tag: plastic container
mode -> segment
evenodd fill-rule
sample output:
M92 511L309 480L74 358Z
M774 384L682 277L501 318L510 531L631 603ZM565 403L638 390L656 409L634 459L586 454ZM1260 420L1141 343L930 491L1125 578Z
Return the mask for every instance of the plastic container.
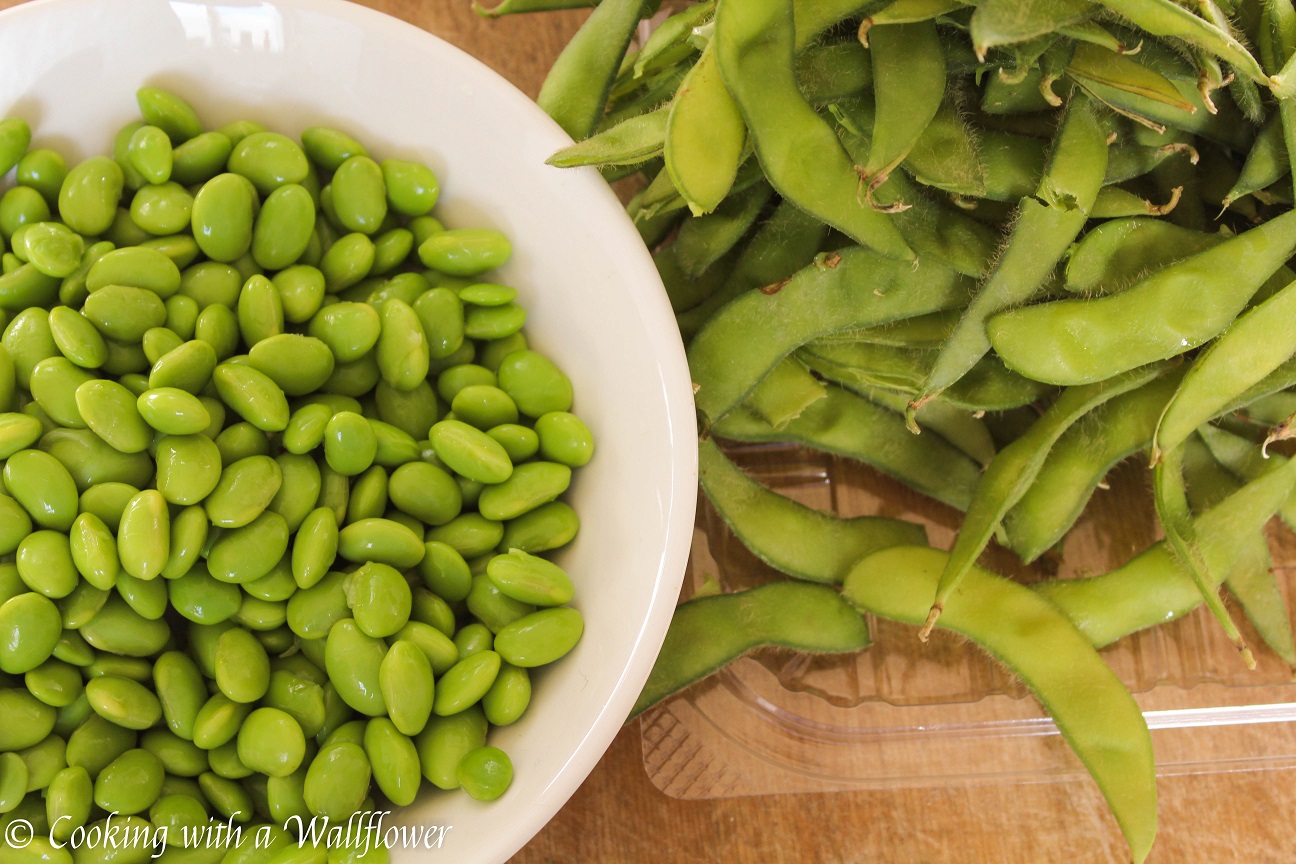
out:
M960 637L939 630L923 645L915 628L870 618L874 646L855 655L812 657L768 649L755 652L644 715L641 727L644 766L654 785L672 798L699 799L775 793L1075 780L1088 775L1037 702L1000 667ZM1264 646L1236 609L1234 616L1257 655L1258 669L1248 671L1216 622L1202 608L1178 621L1124 639L1102 654L1136 695L1150 726L1160 775L1296 767L1296 688L1290 668ZM877 514L913 519L926 524L932 545L949 548L960 515L856 463L790 446L731 448L735 460L766 485L810 505L844 515ZM1009 552L992 547L985 560L996 570L1027 580L1102 572L1120 564L1157 539L1155 520L1140 466L1126 464L1113 475L1111 488L1098 491L1057 559L1027 569ZM700 505L685 594L718 579L721 590L735 590L780 577L745 550L705 501ZM1296 538L1275 520L1269 530L1276 574L1290 597Z

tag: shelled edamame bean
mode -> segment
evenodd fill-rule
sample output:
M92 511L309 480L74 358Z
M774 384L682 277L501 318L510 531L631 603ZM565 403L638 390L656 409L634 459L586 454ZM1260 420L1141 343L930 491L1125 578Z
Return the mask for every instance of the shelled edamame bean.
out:
M572 577L542 554L570 543L580 523L561 498L595 450L566 375L527 340L518 289L490 280L512 253L507 237L486 227L446 228L430 214L439 196L439 179L421 163L375 159L347 133L317 126L295 139L249 122L205 131L195 109L174 93L145 87L138 94L142 120L124 126L113 153L68 166L16 117L0 121L0 176L17 163L16 183L0 201L0 236L17 263L0 278L0 479L0 819L39 812L62 836L109 811L162 825L200 824L212 817L283 824L293 815L344 820L379 793L398 806L411 803L424 780L489 801L506 792L514 772L507 754L487 744L489 726L516 722L531 701L529 669L557 661L575 647L583 630Z

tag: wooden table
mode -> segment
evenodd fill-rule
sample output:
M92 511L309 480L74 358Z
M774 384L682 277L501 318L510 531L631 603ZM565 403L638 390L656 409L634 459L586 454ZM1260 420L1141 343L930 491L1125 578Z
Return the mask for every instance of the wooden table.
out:
M1082 864L1123 861L1124 846L1097 790L1088 782L773 795L713 800L679 801L658 792L644 770L638 722L626 725L593 773L551 823L512 859L515 864L658 864L715 862L719 864L980 864L986 862L1059 862ZM1296 777L1290 770L1168 777L1160 779L1161 829L1152 864L1223 864L1227 862L1290 864L1296 857L1289 807L1296 807ZM515 17L488 22L471 13L468 0L358 0L442 36L487 63L533 97L538 91L546 69L585 16L580 12ZM24 0L0 0L1 10Z

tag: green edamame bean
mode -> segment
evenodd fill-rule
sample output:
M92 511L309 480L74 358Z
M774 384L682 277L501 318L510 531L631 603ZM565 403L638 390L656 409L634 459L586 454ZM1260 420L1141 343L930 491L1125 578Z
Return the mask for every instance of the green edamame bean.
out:
M360 359L375 347L379 338L382 326L379 314L373 307L362 303L340 302L322 308L311 318L307 331L309 335L321 340L329 347L338 363L350 363Z
M504 265L511 256L511 244L503 234L489 229L456 229L438 232L425 240L418 246L418 256L425 266L452 276L475 276Z
M132 199L129 214L132 223L147 234L157 237L173 235L185 230L190 225L194 198L184 187L173 181L155 186L147 186L139 190Z
M139 743L141 747L157 756L168 774L181 777L196 777L208 768L208 753L187 740L166 729L156 728L141 734Z
M494 651L488 650L477 653L462 659L440 677L436 686L433 711L437 716L447 716L458 713L479 702L494 682L500 668L501 656Z
M217 175L203 184L194 197L191 214L191 223L194 237L203 253L213 261L227 263L235 261L248 252L252 244L255 202L254 190L236 172Z
M462 508L462 496L458 486L447 472L436 466L425 462L409 462L397 468L392 474L388 483L388 494L393 505L429 525L443 525L458 516Z
M310 320L319 310L325 294L325 282L323 273L313 266L299 264L281 270L272 277L272 281L279 292L286 321L293 323L304 323Z
M516 423L518 416L517 408L512 399L500 388L488 385L470 385L462 388L454 396L450 405L455 417L479 429L486 430L499 425Z
M403 391L411 390L427 378L430 359L428 343L419 317L409 303L393 298L383 303L380 310L381 330L377 345L377 361L384 380L395 389Z
M0 752L24 750L41 742L52 732L56 718L56 709L42 703L26 691L19 689L0 689L0 710L7 721L0 729Z
M19 502L6 496L0 496L0 554L9 555L16 551L23 540L32 531L32 520Z
M37 364L28 383L28 388L34 400L51 422L60 427L82 429L87 425L78 409L75 396L76 389L82 384L93 379L92 374L72 363L63 356L46 358Z
M191 658L179 651L169 651L158 657L153 666L153 684L160 704L167 728L181 739L193 741L195 721L207 700L207 689L201 672Z
M304 253L314 230L315 220L315 204L310 194L302 185L286 184L274 190L263 202L255 223L251 249L254 260L266 270L281 270L294 264Z
M238 734L237 743L239 760L250 769L272 777L285 777L296 771L303 761L306 750L306 741L302 730L295 719L284 711L271 707L263 707L255 710L248 716Z
M413 644L423 652L428 661L434 675L441 675L460 660L458 648L448 635L430 624L420 621L414 620L409 622L397 632L396 639Z
M147 811L160 796L165 770L160 759L150 751L141 748L129 750L110 762L96 778L94 784L94 802L103 810L129 816Z
M492 631L497 633L507 625L535 611L535 606L513 598L500 591L484 572L473 575L472 583L466 602L469 612Z
M30 448L41 437L43 430L41 422L35 418L21 413L0 414L0 458L6 458L21 450Z
M340 743L324 747L311 763L305 779L304 798L312 814L333 819L345 819L362 807L371 779L371 768L363 750L358 744Z
M298 591L288 600L287 621L290 630L304 640L321 640L328 635L333 625L350 615L345 586L346 574L334 571L328 573L316 584Z
M485 486L478 499L478 511L486 518L501 521L514 518L554 499L569 487L571 476L570 468L557 462L527 462L516 467L508 478L500 483Z
M150 674L150 664L147 660L140 658L118 657L100 655L88 666L84 670L84 674L90 679L108 676L123 678L143 684L149 680Z
M288 548L289 534L286 521L277 513L266 510L245 526L224 531L212 546L207 560L211 574L219 580L236 583L253 581L269 573L283 557Z
M145 332L141 346L151 365L155 363L169 352L182 345L184 341L181 337L164 327L155 327Z
M125 179L121 167L109 157L94 156L76 165L68 173L60 189L58 200L59 216L66 225L83 236L96 236L106 232L116 215L118 202L123 191Z
M424 553L423 540L415 533L399 523L386 519L373 518L360 520L346 526L339 533L339 555L346 560L356 562L371 561L389 565L399 569L414 567L421 561Z
M49 305L58 291L58 280L43 273L32 264L24 264L14 255L7 253L3 255L3 275L0 275L0 309L17 311L27 307Z
M235 143L228 162L229 170L250 180L260 194L266 197L280 187L290 184L301 184L306 178L310 170L305 153L297 143L281 134L262 131L247 135Z
M270 668L269 659L264 648L249 631L236 627L224 632L218 640L215 661L216 682L221 692L235 702L248 703L257 701L264 695L269 685Z
M152 442L153 433L138 409L136 397L126 388L117 382L104 379L94 379L79 385L75 392L77 406L86 423L92 431L115 449L125 453L140 453L147 449Z
M72 275L80 267L86 244L81 237L59 223L47 222L29 225L22 233L25 256L34 269L46 276L62 279Z
M207 699L195 717L193 728L193 742L202 749L213 750L228 743L234 739L243 722L253 709L252 704L236 702L219 691Z
M233 821L245 823L251 820L254 812L254 806L251 796L237 781L221 777L211 771L199 776L199 784L204 795L217 813Z
M385 796L395 804L402 807L414 801L421 781L421 769L418 752L412 740L400 731L393 721L386 718L376 718L369 721L364 730L363 747L372 768L373 779Z
M27 790L29 778L27 765L19 755L12 753L0 753L0 813L7 813L13 811L22 801Z
M453 641L457 648L461 659L469 657L482 651L491 650L493 645L494 635L484 624L474 622L461 627L454 635Z
M15 675L29 672L48 660L61 634L62 624L58 608L51 600L39 593L32 592L17 595L0 604L0 671Z
M178 388L162 387L148 390L136 399L138 413L149 426L165 435L182 436L200 433L210 425L211 418L205 406L194 394Z
M534 612L507 625L496 632L495 646L501 657L513 665L528 668L546 664L559 659L575 647L583 632L583 619L578 611L569 607L557 607Z
M169 794L165 792L149 810L149 820L159 829L165 828L168 832L168 837L179 837L185 829L192 833L199 831L209 822L209 815L201 799L185 794ZM195 777L203 772L190 775Z
M526 316L525 310L517 304L510 303L498 306L468 306L465 310L464 324L465 335L473 339L488 340L499 340L510 336L519 332L525 324Z
M57 659L50 659L24 674L24 682L29 692L45 704L58 708L66 708L79 700L83 694L84 688L78 668Z
M108 285L90 294L84 303L83 312L105 337L123 343L138 344L149 328L162 326L166 319L166 308L161 298L153 291L122 285Z
M113 482L105 482L90 486L81 495L79 501L79 510L83 513L90 513L96 516L107 525L114 525L118 524L125 505L140 490L125 483Z
M88 821L93 801L93 782L85 767L77 765L64 768L55 775L46 792L46 814L50 827L51 840L67 843L74 830Z
M506 662L502 665L495 681L482 699L481 706L488 721L494 726L505 726L517 721L528 708L531 696L531 685L529 675L525 669Z
M56 458L41 450L26 449L14 453L7 459L3 472L4 485L9 494L23 507L38 526L67 531L76 515L77 501L76 485L68 472Z
M0 120L0 166L5 174L17 165L23 157L31 143L31 131L27 121L17 117L7 117Z
M347 600L358 628L369 637L381 638L393 635L409 620L412 603L410 587L401 573L393 567L370 560L349 576L346 583Z
M159 701L151 691L136 681L113 676L104 676L88 681L85 691L91 706L97 715L110 722L125 729L138 730L148 729L159 721L162 715Z
M572 401L572 389L570 379L546 357L533 351L527 350L511 354L504 358L498 371L499 385L514 401L521 412L530 417L536 418L551 412L565 412L570 410Z
M462 555L450 546L442 542L430 541L425 544L425 555L419 566L419 572L426 587L438 595L451 602L456 602L467 598L470 589L472 577L469 568Z
M379 671L379 683L388 715L395 728L404 735L414 736L423 730L433 709L435 690L431 665L421 648L411 642L398 639L392 644L382 662Z
M18 546L16 564L22 580L33 590L49 598L60 599L72 593L78 583L78 574L71 556L69 539L59 531L41 530L28 535Z
M108 526L101 518L90 512L81 512L73 523L69 535L69 550L75 567L88 584L106 592L115 585L120 567L116 537Z
M0 233L14 242L15 249L22 249L21 243L16 241L23 227L48 221L50 217L49 207L39 193L32 189L19 186L8 190L0 199Z
M39 148L27 151L17 163L16 178L18 184L36 189L50 206L57 204L58 195L68 170L65 159L55 150Z
M195 323L194 334L195 339L207 342L212 348L218 359L223 360L232 356L237 351L239 336L237 320L234 310L222 305L211 305L201 311Z
M97 588L87 582L81 582L66 598L62 598L58 604L64 628L73 630L78 629L94 617L105 603L109 595L107 590Z
M181 390L197 395L207 386L217 363L217 356L211 344L205 341L191 340L177 346L155 361L149 373L148 385L151 389L172 388Z
M13 370L5 378L12 377L25 387L36 364L49 357L57 356L59 352L50 329L47 312L37 308L29 308L15 314L4 329L2 343ZM13 388L6 386L11 394ZM8 401L12 402L12 394Z
M593 454L594 444L592 433L578 417L565 411L544 413L535 420L534 429L539 438L539 452L548 460L573 467L580 467L588 463Z
M283 390L269 377L252 367L224 362L213 371L213 382L221 399L245 420L263 431L274 432L283 430L286 426L290 415L286 397Z
M353 709L369 716L381 716L387 712L379 681L379 670L387 649L381 640L365 634L353 619L344 619L336 622L329 631L325 654L326 670L339 695Z
M325 428L324 447L326 461L333 470L345 476L356 476L372 466L377 450L377 437L365 417L353 412L343 411L332 416Z
M228 426L216 435L215 443L221 455L222 463L228 466L241 460L255 456L268 456L270 452L269 440L263 432L248 422L240 422Z
M179 145L202 133L201 122L191 105L180 96L169 91L153 87L142 87L136 91L136 101L142 115L147 123L164 131L173 143Z
M122 482L139 488L147 484L152 467L146 453L126 454L115 449L90 430L64 429L53 429L43 436L40 443L44 450L67 470L76 488L83 490L97 483L108 482Z
M221 305L231 308L235 307L244 282L238 270L228 264L210 260L191 265L182 271L180 295L189 297L195 301L202 310L213 305Z
M319 263L319 268L325 277L326 291L330 294L337 294L361 282L371 271L375 262L376 252L373 242L367 235L359 233L350 233L341 237L326 249Z
M281 710L294 719L305 737L312 738L323 728L325 721L324 689L321 683L309 680L286 671L276 671L271 675L270 684L263 705ZM312 665L311 671L320 674Z
M443 359L451 355L461 347L464 337L464 316L463 303L454 292L447 288L433 288L420 295L412 305L422 325L429 348L429 356L433 359Z
M167 609L167 588L164 580L157 579L143 580L123 571L119 575L115 588L117 593L133 611L148 620L161 620Z
M293 454L305 454L322 444L326 427L334 412L328 405L313 403L301 407L292 414L281 440L286 450Z
M232 618L240 607L242 596L238 586L213 579L204 567L193 567L184 575L168 580L167 584L170 606L187 620L203 624L215 624Z
M504 526L499 522L485 518L477 513L462 513L446 524L429 529L425 536L425 540L442 542L450 546L466 558L473 558L491 551L500 543L504 535Z
M282 306L277 290L269 279L260 274L253 274L245 282L240 293L236 311L238 324L243 345L254 346L262 340L283 333L284 325Z
M157 489L168 502L180 505L196 505L208 498L218 486L222 477L220 452L215 443L205 436L196 434L181 436L166 435L158 440L156 450L157 469L156 482ZM224 513L218 504L218 512Z
M513 773L512 763L506 753L498 748L489 746L484 746L475 749L464 755L456 769L456 775L461 787L473 798L482 801L493 801L502 795L511 784Z
M273 380L288 396L302 396L316 391L328 380L334 369L335 362L333 354L326 343L312 336L282 333L263 338L252 346L248 355L251 365Z
M283 516L291 532L297 532L310 512L316 507L320 494L322 481L319 469L313 459L306 455L283 453L276 457L282 479L279 490L266 508Z
M434 173L423 164L395 159L385 159L380 164L388 202L392 210L409 217L420 217L431 211L439 198L439 183Z
M388 205L383 171L376 162L364 155L354 155L345 160L335 171L331 185L333 206L339 222L346 230L368 234L375 234L387 215Z
M539 451L539 437L533 429L514 423L503 423L486 429L487 434L501 444L515 465L533 457ZM455 416L462 416L458 411Z
M485 744L487 722L480 708L474 705L458 713L448 716L434 716L415 742L419 754L423 776L438 788L448 790L458 788L460 784L457 774L458 764L467 753Z
M429 438L438 458L461 476L487 483L500 483L509 478L513 470L512 462L501 445L483 432L461 421L455 420L443 420L433 425L429 433Z
M158 576L166 562L170 551L170 517L166 500L158 490L143 490L126 505L118 531L118 550L122 571L138 579L149 580Z
M375 391L379 419L403 432L415 441L426 436L431 426L439 418L440 410L436 394L429 382L424 381L411 391L398 391L380 380ZM382 447L380 434L380 452Z
M504 594L516 600L538 606L559 606L570 602L575 592L571 579L557 564L515 549L507 553L493 557L487 565L486 573L491 582Z
M311 127L301 133L302 146L310 160L325 171L334 172L348 159L354 156L368 154L362 144L344 132L328 127Z
M190 186L204 183L218 174L225 167L233 145L227 136L219 132L203 132L187 140L172 150L171 180L186 186Z
M165 645L171 634L169 625L162 621L143 618L122 599L117 597L110 597L98 614L77 631L90 645L99 651L133 657L146 657L155 654Z
M516 351L528 350L528 342L523 332L519 331L505 337L479 342L478 363L493 372L497 372L504 358Z

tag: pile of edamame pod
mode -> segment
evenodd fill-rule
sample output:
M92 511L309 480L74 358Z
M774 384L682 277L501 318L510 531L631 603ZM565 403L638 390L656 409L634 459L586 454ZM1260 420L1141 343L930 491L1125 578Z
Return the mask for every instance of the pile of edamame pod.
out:
M869 644L863 613L913 623L923 641L934 627L958 631L1013 671L1042 703L1106 796L1137 862L1148 854L1156 830L1156 790L1149 734L1135 702L1096 650L1205 604L1249 666L1255 657L1220 595L1224 586L1269 651L1296 665L1289 614L1271 571L1264 527L1276 513L1295 526L1296 464L1267 446L1289 435L1296 404L1296 288L1292 164L1296 157L1296 13L1290 0L873 0L720 0L667 4L627 0L505 0L484 15L597 5L544 81L538 101L578 142L551 157L553 165L594 165L619 187L660 272L687 345L701 427L701 484L712 505L754 555L792 579L681 605L640 710L761 644L840 653ZM759 485L733 464L717 442L789 442L858 460L963 513L952 550L928 549L923 528L899 520L818 513ZM976 564L993 539L1029 563L1055 552L1113 466L1131 459L1147 465L1162 539L1118 569L1090 578L1020 584Z
M32 145L32 131L22 118L0 120L0 176L15 179L1 198L0 478L0 821L24 820L36 833L30 845L0 855L7 862L137 863L157 857L156 830L168 831L164 860L189 864L388 861L387 848L354 832L352 847L300 846L290 827L411 803L424 783L491 801L505 792L514 774L508 754L486 742L489 728L517 722L531 701L530 671L568 654L584 631L571 577L543 554L571 542L580 523L562 496L595 447L589 430L574 413L571 381L551 360L528 347L517 289L488 280L512 249L496 230L444 227L433 215L439 179L420 162L374 158L348 133L315 126L295 140L249 120L206 131L193 107L171 92L146 86L136 94L142 118L121 128L111 152L69 166L60 153ZM243 842L184 844L184 833L229 820L244 826ZM108 818L135 846L103 842Z

